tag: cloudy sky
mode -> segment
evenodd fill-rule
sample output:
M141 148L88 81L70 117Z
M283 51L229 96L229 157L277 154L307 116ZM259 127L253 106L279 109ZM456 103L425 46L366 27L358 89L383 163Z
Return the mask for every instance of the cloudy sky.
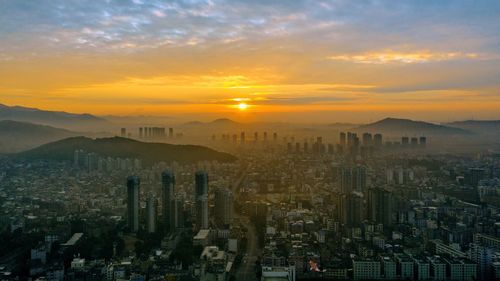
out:
M482 119L500 118L500 1L420 1L317 1L284 0L178 1L126 0L104 1L39 0L0 0L0 103L95 114L218 117L229 117L242 120L343 121L362 122L388 116L404 117L434 121L445 121L469 118ZM241 102L249 106L244 110L238 109Z

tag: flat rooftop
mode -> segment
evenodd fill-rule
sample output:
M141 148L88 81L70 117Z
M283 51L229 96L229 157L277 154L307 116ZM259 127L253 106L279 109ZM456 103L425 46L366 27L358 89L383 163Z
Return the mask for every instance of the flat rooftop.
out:
M83 237L83 233L76 233L65 243L60 245L63 246L73 246Z

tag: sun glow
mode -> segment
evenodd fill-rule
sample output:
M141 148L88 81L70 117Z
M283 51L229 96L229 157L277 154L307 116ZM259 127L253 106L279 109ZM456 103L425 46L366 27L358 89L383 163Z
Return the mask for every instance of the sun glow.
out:
M242 102L238 104L238 108L241 110L246 110L248 108L248 104L247 104L243 102Z

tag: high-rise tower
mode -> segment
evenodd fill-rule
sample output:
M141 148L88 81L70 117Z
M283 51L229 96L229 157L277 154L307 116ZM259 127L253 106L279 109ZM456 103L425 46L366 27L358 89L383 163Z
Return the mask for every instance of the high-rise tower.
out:
M218 188L215 193L215 216L217 223L221 226L227 226L231 223L232 219L233 205L233 197L231 191L224 188Z
M209 225L208 210L208 174L204 171L198 171L195 175L195 189L196 211L196 223L198 229L208 229Z
M367 206L368 208L368 219L369 219L375 222L384 224L384 226L388 226L392 225L393 199L391 192L382 188L372 188L368 190Z
M139 196L140 182L140 178L136 176L131 176L127 178L127 216L128 226L131 232L137 232L139 228Z
M162 180L162 217L163 223L167 232L174 230L173 224L174 226L173 207L172 202L174 199L175 176L172 172L167 170L161 174Z
M157 211L157 201L155 196L151 193L148 196L146 203L146 228L148 233L152 233L156 232Z
M339 212L340 220L345 226L352 227L359 226L363 220L363 197L362 193L354 192L350 192L341 196L340 201Z

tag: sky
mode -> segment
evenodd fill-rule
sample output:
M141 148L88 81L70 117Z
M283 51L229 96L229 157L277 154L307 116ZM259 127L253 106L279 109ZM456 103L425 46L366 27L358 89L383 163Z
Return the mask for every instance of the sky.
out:
M197 119L227 117L243 121L364 122L390 116L435 121L447 121L463 119L500 119L500 0L468 1L463 0L421 1L381 1L259 0L203 1L195 0L173 1L135 0L98 1L52 0L0 0L0 103L100 115L134 115L179 116Z

